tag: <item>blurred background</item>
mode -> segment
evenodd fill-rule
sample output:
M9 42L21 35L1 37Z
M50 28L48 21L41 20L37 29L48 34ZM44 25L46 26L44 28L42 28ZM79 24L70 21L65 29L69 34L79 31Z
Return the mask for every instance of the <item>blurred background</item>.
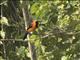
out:
M26 47L27 44L26 40L24 43L23 39L22 39L25 33L25 23L22 9L24 6L25 10L25 14L27 15L26 17L28 18L27 16L30 16L34 19L38 21L40 21L39 24L38 28L36 30L30 37L30 42L32 42L35 47L35 50L36 60L80 60L80 1L78 0L73 0L75 1L69 0L63 0L65 1L59 0L54 0L50 1L46 0L35 0L31 1L25 0L14 0L16 1L10 0L2 0L0 3L0 35L0 60L30 60L30 56L29 49L30 48ZM28 20L29 19L25 20L28 21Z

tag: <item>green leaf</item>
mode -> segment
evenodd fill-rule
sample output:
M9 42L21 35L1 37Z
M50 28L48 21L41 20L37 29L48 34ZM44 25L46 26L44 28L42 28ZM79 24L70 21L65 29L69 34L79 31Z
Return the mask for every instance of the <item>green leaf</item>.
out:
M0 60L5 60L1 57L3 56L0 56Z
M31 8L31 12L32 14L36 12L37 10L38 12L39 6L38 5L40 4L36 3L32 5Z
M75 29L76 30L80 30L80 24L78 24Z
M5 38L5 32L4 31L0 31L0 34L3 39Z
M68 60L68 56L62 56L61 60Z
M36 40L35 42L35 46L38 47L40 47L41 43L40 40Z
M24 55L25 51L25 47L23 46L21 46L21 47L17 49L17 53L16 53L18 56L25 57L25 53Z
M1 20L1 24L9 25L8 20L6 17L2 17Z

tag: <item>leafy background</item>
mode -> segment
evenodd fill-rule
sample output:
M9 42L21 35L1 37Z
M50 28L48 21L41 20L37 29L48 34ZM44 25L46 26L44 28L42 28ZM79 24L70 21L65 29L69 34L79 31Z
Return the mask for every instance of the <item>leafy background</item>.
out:
M29 1L28 8L29 11L32 17L33 18L42 22L39 22L39 26L37 30L34 32L30 38L31 39L35 39L30 41L35 44L36 50L37 60L80 60L80 1L78 0L73 0L75 1L69 0L63 0L65 1L59 0L54 1L56 0L51 1L45 0L46 1L39 0L35 0L33 1ZM24 22L22 12L22 6L21 2L23 2L24 1L18 0L13 1L11 0L4 0L0 3L2 10L2 15L3 15L0 20L0 27L1 25L0 32L0 38L7 39L22 39L24 35L25 31L24 26ZM26 47L26 42L15 42L15 43L12 41L0 41L0 60L4 60L6 55L8 56L6 58L9 60L30 60L30 56L28 47ZM4 49L4 45L6 50L6 54L5 56ZM27 0L25 0L26 3ZM6 3L3 3L4 2ZM24 3L26 5L27 3L26 4Z

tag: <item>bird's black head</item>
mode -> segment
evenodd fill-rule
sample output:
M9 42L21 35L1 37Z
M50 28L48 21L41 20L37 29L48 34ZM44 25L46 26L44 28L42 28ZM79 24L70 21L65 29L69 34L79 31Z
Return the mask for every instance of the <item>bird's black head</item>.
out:
M38 29L38 24L39 24L37 20L36 22L36 26Z

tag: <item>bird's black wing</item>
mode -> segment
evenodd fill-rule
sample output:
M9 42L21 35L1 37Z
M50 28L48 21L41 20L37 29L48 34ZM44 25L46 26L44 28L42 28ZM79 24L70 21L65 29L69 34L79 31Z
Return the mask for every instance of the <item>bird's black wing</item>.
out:
M32 28L32 25L31 25L26 29L29 30L27 29Z

